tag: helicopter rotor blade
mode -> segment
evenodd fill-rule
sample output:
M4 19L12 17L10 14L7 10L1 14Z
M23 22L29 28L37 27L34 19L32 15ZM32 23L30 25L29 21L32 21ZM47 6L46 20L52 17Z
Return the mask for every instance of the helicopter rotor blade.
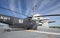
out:
M60 14L53 14L49 15L45 15L37 16L35 17L44 17L55 16L60 16Z

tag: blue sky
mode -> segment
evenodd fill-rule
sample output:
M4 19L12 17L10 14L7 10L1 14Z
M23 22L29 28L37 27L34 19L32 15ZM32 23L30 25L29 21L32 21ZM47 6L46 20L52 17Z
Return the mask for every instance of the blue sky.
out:
M15 13L7 10L8 10L0 9L0 14L5 14L5 15L14 16L14 17L18 17L18 18L24 18L25 16L20 14L18 14L21 13L30 16L30 15L34 14L32 10L33 7L35 7L35 13L40 13L40 14L45 15L45 14L60 14L60 0L0 0L0 7L4 7L4 8L7 8L13 10L13 11L17 11L18 13ZM60 16L58 17L57 15L56 17L46 17L49 18L50 20L55 20L56 22L48 25L60 25L59 21L60 22ZM36 7L35 6L36 6Z

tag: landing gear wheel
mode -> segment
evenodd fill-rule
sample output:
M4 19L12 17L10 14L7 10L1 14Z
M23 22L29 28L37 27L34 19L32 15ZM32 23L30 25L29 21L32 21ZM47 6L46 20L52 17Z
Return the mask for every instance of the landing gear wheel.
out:
M9 32L12 30L8 29L3 30Z
M31 28L34 30L37 30L37 25L35 25Z

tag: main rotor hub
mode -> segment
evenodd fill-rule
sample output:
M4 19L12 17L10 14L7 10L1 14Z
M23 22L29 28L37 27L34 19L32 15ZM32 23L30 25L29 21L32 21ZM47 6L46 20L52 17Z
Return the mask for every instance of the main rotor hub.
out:
M42 15L39 14L34 14L33 17L40 16Z

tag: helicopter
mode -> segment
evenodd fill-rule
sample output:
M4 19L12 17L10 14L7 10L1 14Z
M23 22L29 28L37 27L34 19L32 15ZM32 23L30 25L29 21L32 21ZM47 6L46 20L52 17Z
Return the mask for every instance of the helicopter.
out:
M37 30L37 25L36 20L32 20L33 16L30 16L30 17L23 14L22 15L26 16L28 18L19 18L11 16L7 16L7 15L0 14L0 22L3 23L8 24L10 28L23 28L28 30L31 29ZM60 16L60 14L50 14L52 15L47 15L35 16L37 17L43 17L56 16ZM16 11L12 11L12 10L6 8L0 7L0 9L4 9L10 11L17 13ZM40 22L42 21L40 20L39 20ZM18 13L20 14L22 13ZM36 18L38 19L40 18Z

